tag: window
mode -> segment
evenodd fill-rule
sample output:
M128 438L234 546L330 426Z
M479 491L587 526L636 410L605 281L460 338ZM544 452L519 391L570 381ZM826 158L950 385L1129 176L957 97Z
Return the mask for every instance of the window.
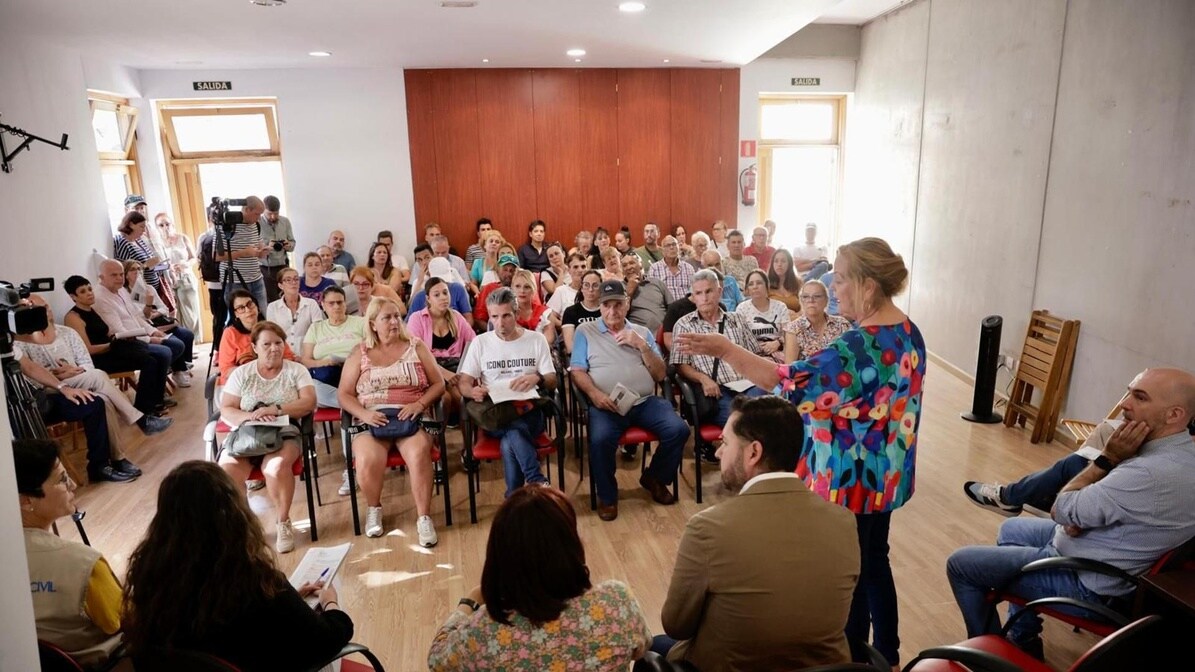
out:
M280 152L273 105L248 105L224 104L217 106L196 106L166 105L161 108L163 128L171 153L175 158L275 156Z
M138 110L130 105L128 99L97 91L88 91L92 120L93 135L99 155L102 181L112 231L114 232L124 214L124 200L129 194L142 193L141 179L136 152L136 126Z
M812 222L818 225L820 245L830 245L837 220L842 169L842 139L846 98L838 96L761 96L759 157L760 161L760 222L770 219L778 223L773 245L790 249L804 243L805 224Z

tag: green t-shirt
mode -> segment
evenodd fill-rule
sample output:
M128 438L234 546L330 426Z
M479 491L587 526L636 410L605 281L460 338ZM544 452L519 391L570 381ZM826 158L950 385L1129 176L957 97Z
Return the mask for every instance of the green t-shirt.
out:
M345 322L338 326L334 326L326 319L313 323L307 332L303 340L304 344L314 344L313 358L320 359L332 357L342 360L348 357L354 347L363 341L367 332L367 322L363 317L349 315Z

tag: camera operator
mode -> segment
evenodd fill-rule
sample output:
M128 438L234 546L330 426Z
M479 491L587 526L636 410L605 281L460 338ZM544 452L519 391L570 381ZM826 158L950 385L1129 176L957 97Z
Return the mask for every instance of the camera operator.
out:
M225 279L223 290L226 305L231 305L231 293L242 286L252 294L259 308L263 313L268 304L261 266L265 257L271 248L263 244L259 230L259 220L265 208L262 200L255 196L248 196L241 211L243 221L235 225L230 238L227 231L220 232L224 237L223 248L217 252L216 259L221 262L221 275ZM232 263L233 271L230 276L228 269L230 258Z
M279 214L281 200L271 195L264 198L265 211L258 220L260 235L269 251L261 263L261 271L264 277L267 297L271 303L280 298L281 294L277 279L278 271L288 266L288 253L294 250L295 244L292 225L288 218Z

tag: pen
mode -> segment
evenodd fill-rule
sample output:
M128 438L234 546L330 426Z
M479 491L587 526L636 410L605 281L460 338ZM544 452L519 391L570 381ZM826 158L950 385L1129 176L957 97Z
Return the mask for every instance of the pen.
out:
M324 577L328 572L330 568L325 568L321 573L317 579L317 583L322 580L323 580Z

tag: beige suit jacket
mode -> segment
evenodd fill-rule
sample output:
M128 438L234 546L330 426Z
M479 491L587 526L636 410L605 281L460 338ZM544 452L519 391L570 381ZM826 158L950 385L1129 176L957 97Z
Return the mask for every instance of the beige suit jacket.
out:
M813 494L799 478L766 479L753 484L746 492L693 516L684 531L661 619L666 634L681 641L668 654L668 660L689 660L703 672L787 670L851 661L844 630L861 563L854 514Z

